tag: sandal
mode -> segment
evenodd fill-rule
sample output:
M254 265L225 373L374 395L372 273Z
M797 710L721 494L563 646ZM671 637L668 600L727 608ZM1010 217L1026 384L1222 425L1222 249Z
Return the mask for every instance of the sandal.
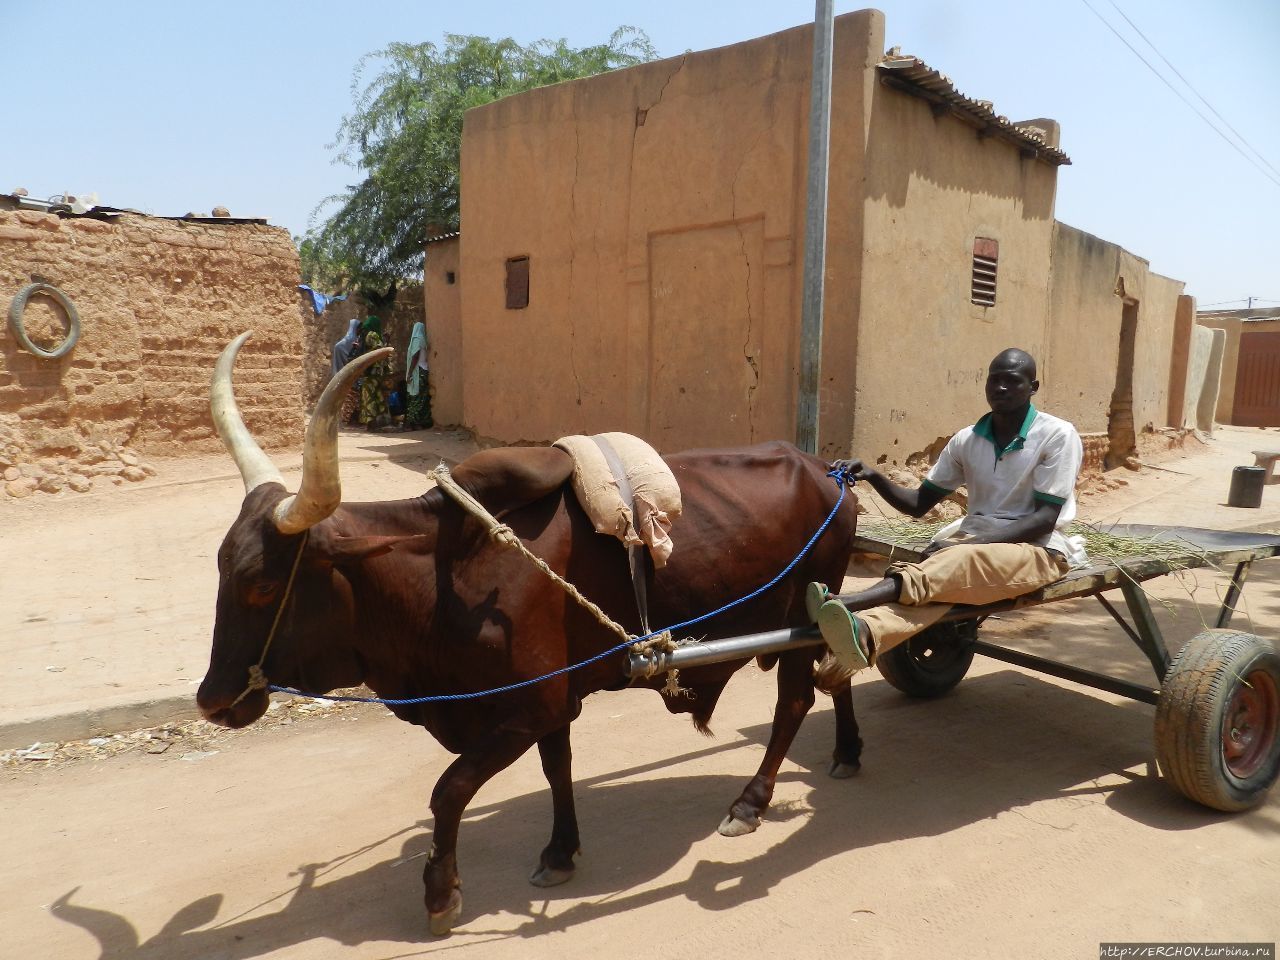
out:
M852 672L867 668L870 664L869 654L859 634L859 620L838 600L831 599L822 604L818 612L817 623L824 640L841 667Z
M805 607L810 623L816 623L821 606L832 597L825 583L811 582L806 589L805 596Z

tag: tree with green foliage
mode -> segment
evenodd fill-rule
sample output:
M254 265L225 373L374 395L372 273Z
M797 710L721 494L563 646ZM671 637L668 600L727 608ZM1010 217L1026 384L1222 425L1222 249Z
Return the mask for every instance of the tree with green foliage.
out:
M339 208L317 228L312 228L300 245L304 269L323 283L342 278L350 289L387 296L399 281L421 273L424 243L431 227L445 232L458 229L460 155L463 115L467 109L534 88L650 61L658 56L647 36L637 28L621 27L604 44L574 49L562 41L540 40L523 47L510 38L496 40L475 36L446 35L443 49L431 43L396 43L360 59L353 78L354 111L341 122L335 144L339 160L362 171L365 179L321 203L316 213L335 203ZM372 81L362 87L364 74L374 63L382 66Z

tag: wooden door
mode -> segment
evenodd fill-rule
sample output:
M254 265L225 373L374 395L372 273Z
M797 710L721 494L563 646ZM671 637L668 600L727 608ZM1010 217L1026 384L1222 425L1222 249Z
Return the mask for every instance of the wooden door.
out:
M1232 422L1237 425L1254 426L1280 426L1280 332L1242 332L1240 342L1236 378Z

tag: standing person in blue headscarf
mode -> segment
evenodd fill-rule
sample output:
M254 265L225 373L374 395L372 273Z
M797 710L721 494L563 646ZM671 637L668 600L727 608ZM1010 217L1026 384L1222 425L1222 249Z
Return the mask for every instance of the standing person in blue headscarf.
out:
M334 345L332 353L332 372L334 376L361 352L358 331L360 320L354 317L350 322L349 328L345 336ZM349 390L344 398L340 416L340 423L350 423L356 410L357 394L356 390Z
M428 379L428 345L424 322L416 322L413 328L407 351L406 381L408 397L404 425L406 430L414 429L429 428L433 425L430 403Z

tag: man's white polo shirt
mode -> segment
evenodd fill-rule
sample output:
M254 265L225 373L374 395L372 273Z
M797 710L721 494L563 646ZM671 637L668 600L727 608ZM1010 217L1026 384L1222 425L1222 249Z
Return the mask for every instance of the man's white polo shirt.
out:
M953 436L922 484L945 494L966 485L968 493L968 515L938 531L933 540L963 543L972 536L989 534L1033 513L1038 501L1061 506L1055 529L1035 543L1063 555L1074 568L1088 564L1082 536L1066 536L1063 531L1076 515L1075 485L1082 463L1084 447L1072 423L1030 408L1018 433L1003 451L996 446L989 413Z

